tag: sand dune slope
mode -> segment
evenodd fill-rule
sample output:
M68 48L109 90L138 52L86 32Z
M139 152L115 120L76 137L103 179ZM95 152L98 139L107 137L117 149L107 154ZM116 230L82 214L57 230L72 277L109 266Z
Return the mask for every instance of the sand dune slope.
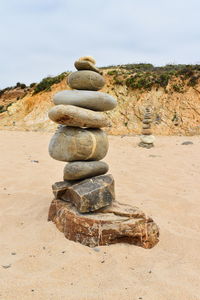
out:
M116 179L116 193L119 201L135 205L142 209L156 221L160 228L160 241L153 249L149 250L125 244L120 244L92 249L65 239L52 223L47 221L48 208L52 198L51 185L54 181L62 180L62 172L64 163L53 160L48 155L47 148L51 134L46 133L28 132L0 131L0 138L0 245L0 299L5 300L31 299L78 300L142 299L147 300L200 300L200 260L199 256L200 242L200 187L200 141L198 137L159 137L156 141L156 148L147 150L137 147L138 137L110 137L110 149L105 161L109 163L111 172ZM192 145L181 145L182 141L189 140L193 141Z

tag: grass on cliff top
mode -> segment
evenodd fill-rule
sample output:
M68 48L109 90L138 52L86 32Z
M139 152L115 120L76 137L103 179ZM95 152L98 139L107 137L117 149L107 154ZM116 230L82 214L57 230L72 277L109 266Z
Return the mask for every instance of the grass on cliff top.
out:
M174 78L180 79L180 82L173 85L172 88L177 92L183 92L183 86L186 84L193 87L198 84L200 77L200 65L175 65L171 64L164 66L156 67L151 64L144 64L142 63L138 64L130 64L114 66L103 67L102 69L112 69L106 73L112 77L115 84L121 85L125 85L132 89L138 89L151 90L153 86L158 87L166 88L170 80Z
M180 82L173 84L172 88L177 92L184 92L183 87L186 83L189 86L195 87L198 83L200 78L200 65L188 65L180 64L176 65L172 64L169 64L165 66L156 67L151 64L145 63L140 63L136 64L113 65L105 67L101 67L102 70L108 69L107 73L109 76L113 76L113 80L114 84L121 85L125 85L132 89L139 89L150 90L153 86L166 88L168 84L172 77L180 79ZM0 91L0 97L6 92L12 90L16 88L20 88L25 90L25 92L32 91L33 95L43 91L47 91L51 90L52 85L59 83L70 74L69 70L68 72L64 72L57 76L49 76L43 79L38 83L32 83L29 87L24 84L18 82L15 86L11 87L7 87L1 90Z
M60 83L63 79L67 77L68 73L69 72L64 72L60 74L60 75L53 77L50 76L43 79L37 84L35 86L33 91L33 95L38 93L42 91L47 91L51 90L51 86L55 84Z

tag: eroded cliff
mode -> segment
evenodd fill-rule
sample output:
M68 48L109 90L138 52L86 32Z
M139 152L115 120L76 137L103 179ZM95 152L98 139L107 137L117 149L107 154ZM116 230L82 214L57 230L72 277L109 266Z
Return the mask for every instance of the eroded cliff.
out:
M164 76L162 72L156 69L156 75L150 71L140 72L117 66L103 69L103 73L107 83L101 91L108 93L116 98L118 102L118 106L112 111L106 113L111 121L112 127L108 128L107 132L114 135L133 134L140 134L144 110L147 106L151 107L153 114L153 119L152 130L155 135L193 135L200 134L200 91L199 70L190 74L182 72L176 73L170 73ZM56 92L69 88L66 81L67 73L59 83L52 84L51 88L47 88L41 92L34 93L34 87L23 89L17 88L4 92L0 97L0 105L1 109L0 118L0 129L13 130L20 130L53 131L58 126L48 119L48 110L53 106L52 97Z

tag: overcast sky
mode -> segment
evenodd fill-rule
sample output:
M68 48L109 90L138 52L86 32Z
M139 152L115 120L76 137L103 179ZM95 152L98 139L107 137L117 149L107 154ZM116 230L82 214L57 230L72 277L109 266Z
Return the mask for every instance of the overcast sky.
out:
M28 84L39 81L49 75L56 75L67 70L74 70L73 62L81 56L91 55L97 60L97 66L104 66L114 64L119 64L145 62L153 63L155 65L162 65L170 63L178 63L193 64L200 63L200 0L69 0L1 0L0 11L0 89L9 86L15 85L18 81Z

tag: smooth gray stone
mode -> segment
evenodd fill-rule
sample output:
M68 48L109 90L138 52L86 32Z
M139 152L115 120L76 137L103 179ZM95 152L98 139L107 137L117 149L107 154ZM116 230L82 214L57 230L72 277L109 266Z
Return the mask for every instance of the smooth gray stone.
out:
M94 160L100 160L104 158L107 153L108 149L108 139L106 133L100 129L86 129L74 127L69 127L61 125L51 139L49 146L49 153L51 157L57 160L69 162L74 161L79 161L83 160L87 161Z
M76 69L80 71L81 70L90 70L96 72L100 74L102 74L102 72L93 64L89 61L83 61L85 60L79 61L80 60L76 61L75 61L74 65Z
M100 128L103 127L111 126L111 124L107 117L104 113L100 112L95 112L84 108L76 107L78 106L66 105L58 105L56 106L55 106L50 110L48 114L50 119L55 122L61 124L69 126L80 127Z
M117 101L113 97L108 94L101 92L88 91L82 90L83 91L73 90L67 90L56 93L53 97L53 101L55 105L63 104L66 105L73 105L89 109L96 111L106 111L114 109L117 105Z
M73 185L68 189L68 193L70 201L76 206L77 210L81 213L85 213L98 210L109 205L111 205L113 200L115 200L114 184L114 180L112 175L103 175L97 176L92 178L83 180L78 183Z
M96 176L105 174L108 170L109 169L108 165L104 162L100 161L87 161L89 162L82 161L78 161L76 162L71 162L66 165L64 169L64 175L63 179L66 180L74 180L83 179Z
M88 90L97 91L101 89L105 84L104 78L99 74L97 72L86 70L82 71L79 71L71 73L67 78L68 85L73 89L82 90Z

